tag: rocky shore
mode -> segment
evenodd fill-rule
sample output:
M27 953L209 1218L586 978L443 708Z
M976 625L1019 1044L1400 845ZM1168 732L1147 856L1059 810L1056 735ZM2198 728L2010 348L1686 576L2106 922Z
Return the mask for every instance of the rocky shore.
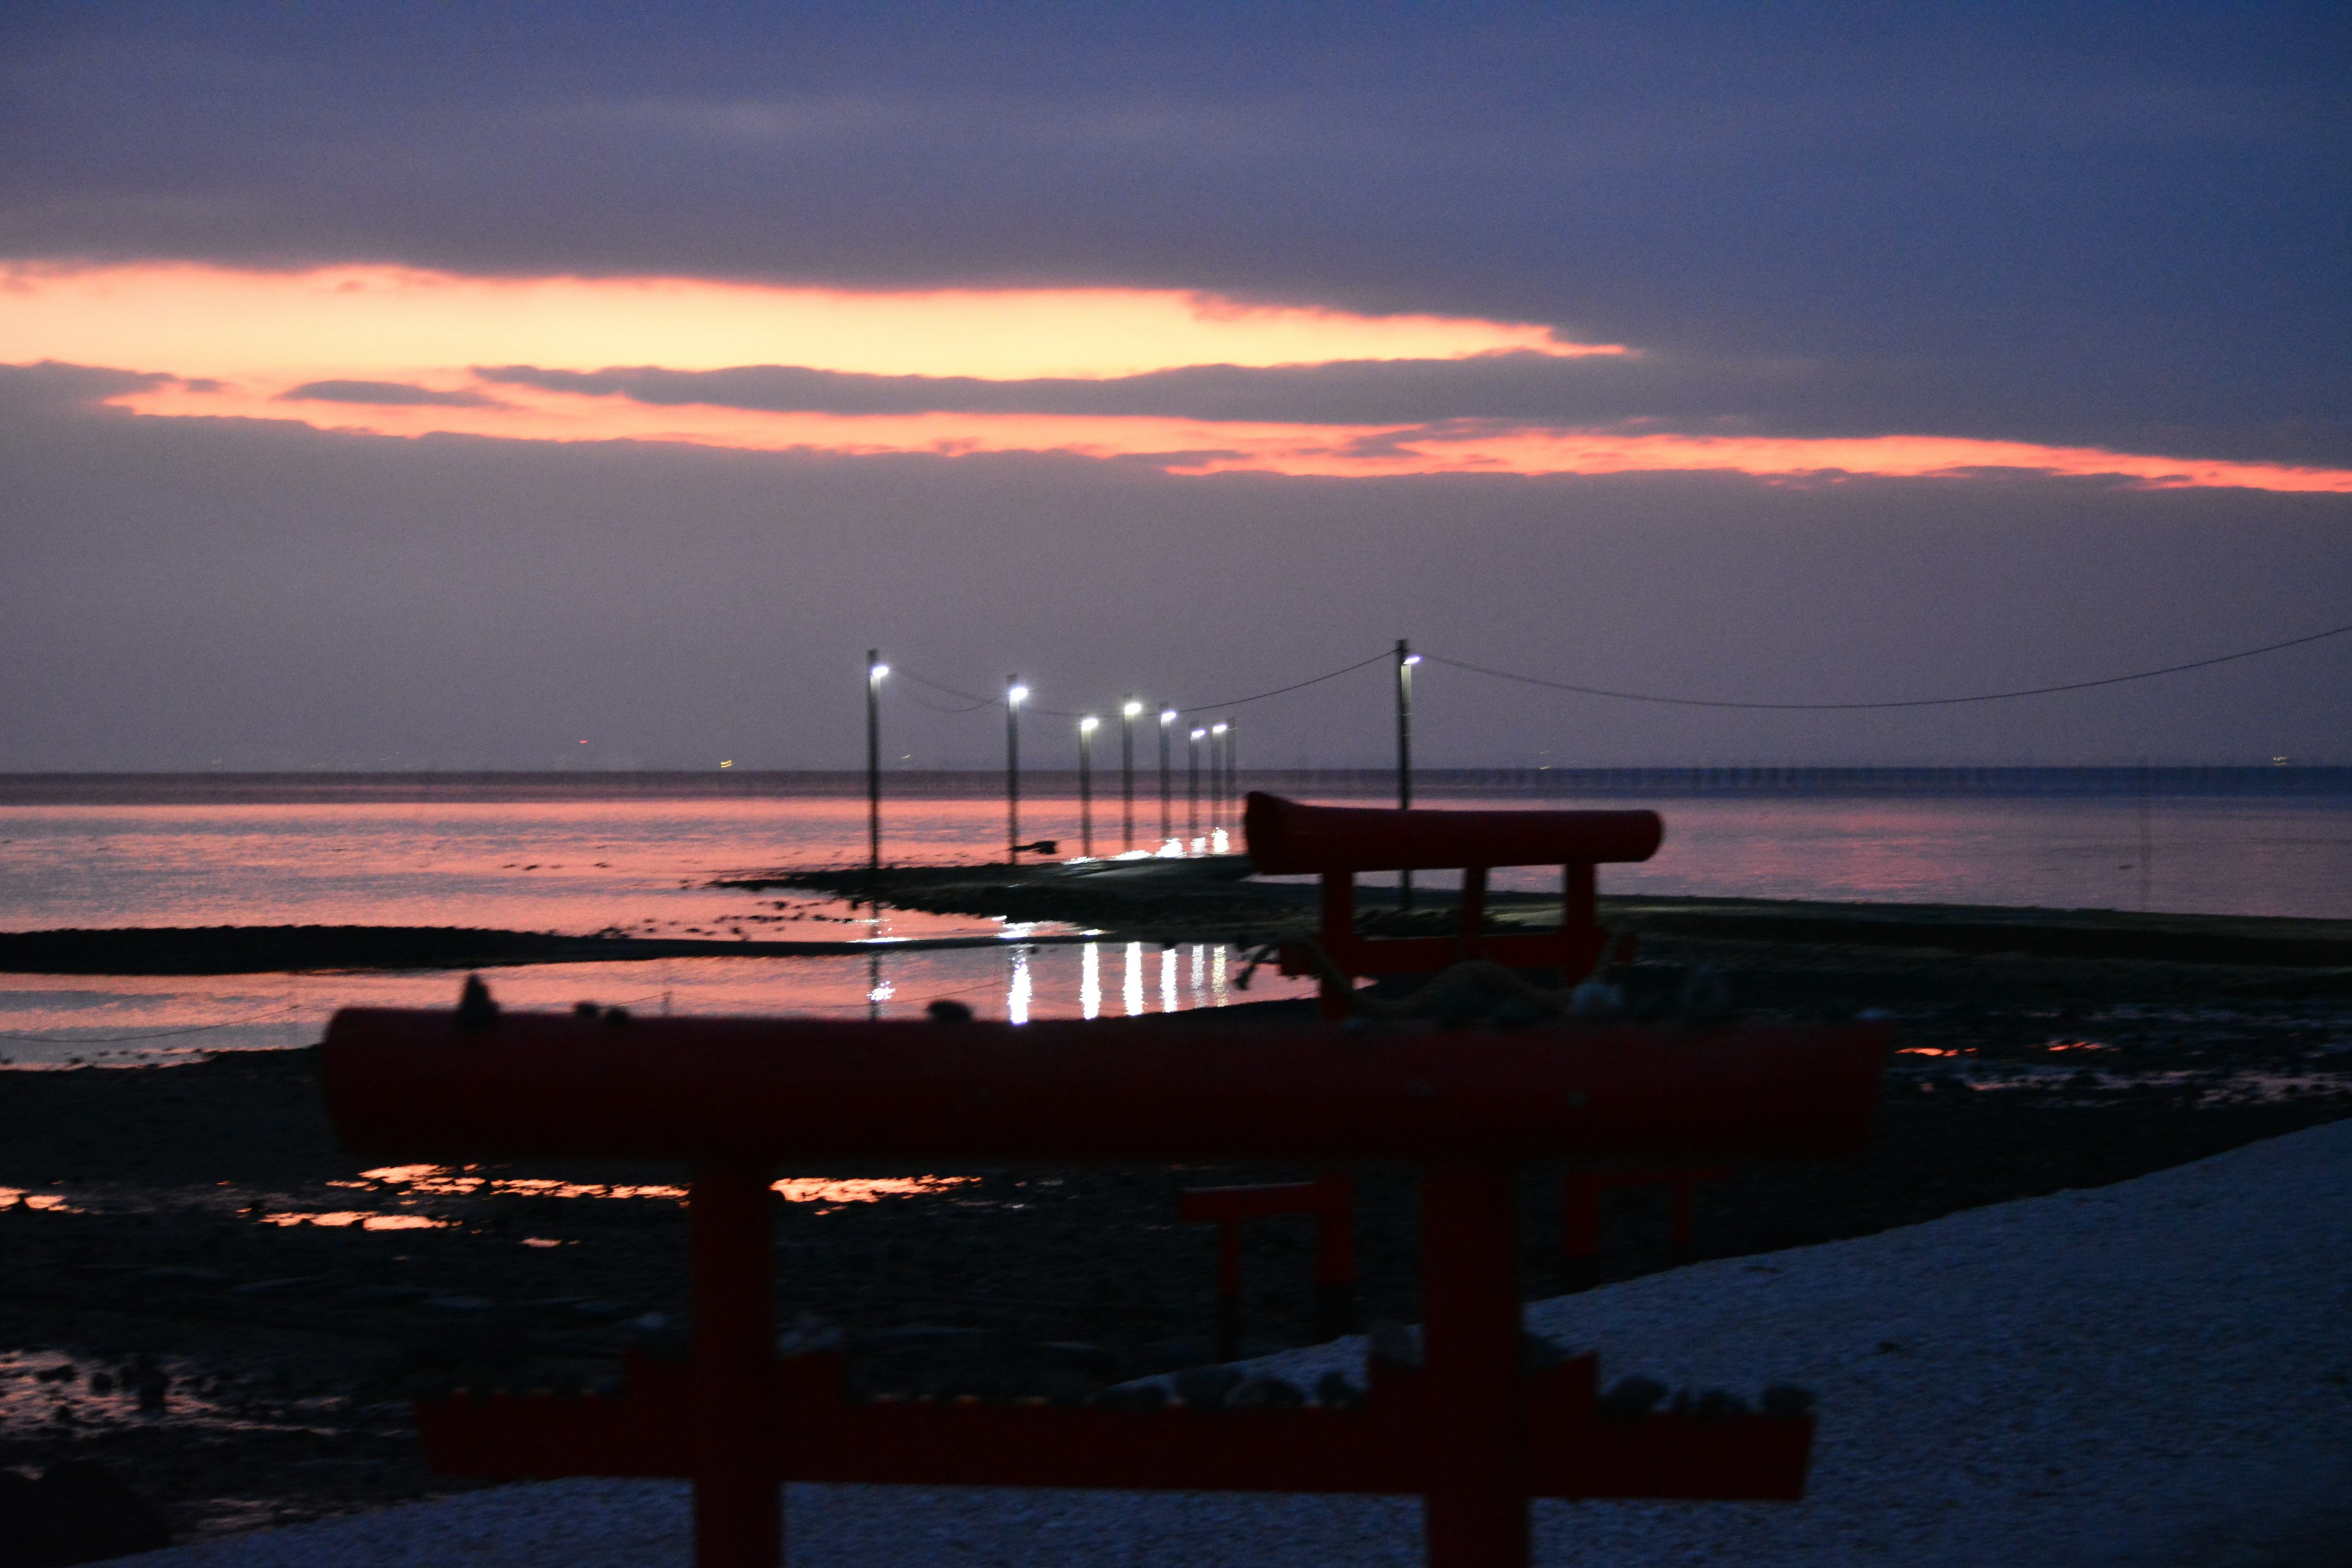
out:
M94 1460L152 1501L183 1540L463 1489L420 1468L404 1401L411 1390L460 1380L561 1388L609 1378L628 1341L673 1342L683 1327L686 1233L677 1171L665 1168L364 1169L335 1145L319 1106L310 1051L242 1052L176 1068L0 1074L0 1469ZM1692 940L1658 933L1625 978L1636 994L1671 994L1706 963L1748 1012L1797 1018L1885 1010L1902 1034L1874 1150L1859 1167L1748 1171L1699 1189L1695 1257L1725 1258L1872 1233L2010 1198L2106 1184L2352 1112L2352 977L2337 971L1953 954L1913 949ZM872 1391L1065 1394L1208 1356L1213 1236L1175 1222L1181 1187L1306 1172L1152 1168L803 1172L779 1207L779 1282L785 1312L816 1314L846 1331L858 1384ZM1361 1312L1402 1321L1419 1316L1414 1183L1409 1171L1360 1172ZM1308 1338L1308 1234L1300 1221L1251 1226L1244 1268L1248 1348L1269 1351ZM1671 1268L1662 1192L1634 1189L1609 1199L1601 1275L1621 1279ZM1531 1298L1578 1283L1561 1261L1558 1171L1526 1173L1526 1280Z

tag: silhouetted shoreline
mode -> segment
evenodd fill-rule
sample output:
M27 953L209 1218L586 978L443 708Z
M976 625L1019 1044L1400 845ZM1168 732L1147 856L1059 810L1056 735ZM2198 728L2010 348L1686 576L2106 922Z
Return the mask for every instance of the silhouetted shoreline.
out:
M1601 899L1603 922L1643 937L1792 946L1832 945L1980 955L2314 969L2352 969L2352 921L1970 906L1658 897ZM840 956L877 951L866 942L577 936L467 928L307 925L56 930L0 933L0 973L103 975L226 974L359 969L429 970L707 957ZM1104 941L1220 941L1249 944L1312 930L1313 889L1297 884L1241 883L1224 876L1156 877L1121 886L1118 863L1100 863L1108 874L1072 876L1065 867L898 868L886 871L878 888L887 904L915 910L1072 924ZM714 884L746 890L785 887L858 899L877 886L862 870L755 872ZM1442 928L1453 918L1441 895L1423 894L1423 910L1407 918L1383 908L1383 891L1367 887L1359 901L1376 926ZM1538 895L1496 892L1489 900L1497 920L1541 922L1558 904ZM1006 939L985 934L890 940L882 952L1003 946ZM1029 945L1089 941L1087 933L1025 935ZM1179 870L1204 862L1129 862L1136 871Z

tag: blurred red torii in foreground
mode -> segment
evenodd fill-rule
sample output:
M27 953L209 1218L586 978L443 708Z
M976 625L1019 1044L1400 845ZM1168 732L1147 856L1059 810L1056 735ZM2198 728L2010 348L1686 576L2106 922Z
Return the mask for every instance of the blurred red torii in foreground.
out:
M1514 1171L1525 1160L1790 1159L1853 1154L1865 1140L1887 1042L1878 1027L1723 1029L1679 1035L1570 1026L1518 1030L1166 1028L1139 1022L998 1025L504 1015L479 1005L469 1013L348 1009L334 1019L323 1050L329 1110L346 1145L371 1157L459 1162L606 1157L675 1159L692 1167L693 1352L684 1368L637 1361L618 1397L462 1394L420 1405L420 1429L436 1469L490 1477L685 1476L694 1479L698 1562L705 1568L773 1568L782 1558L782 1480L1422 1494L1431 1563L1444 1568L1518 1568L1527 1562L1531 1497L1791 1498L1801 1495L1813 1422L1803 1413L1610 1414L1590 1354L1529 1369L1523 1356ZM848 1401L836 1352L779 1357L773 1316L772 1176L778 1165L903 1161L929 1167L961 1162L1402 1161L1424 1167L1425 1351L1418 1366L1374 1361L1363 1401L1252 1410Z

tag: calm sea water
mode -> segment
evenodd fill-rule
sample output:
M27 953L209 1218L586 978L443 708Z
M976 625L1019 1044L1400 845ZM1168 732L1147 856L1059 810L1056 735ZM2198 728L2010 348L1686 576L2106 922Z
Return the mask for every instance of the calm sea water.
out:
M955 995L986 1016L1079 1016L1218 1005L1233 998L1234 957L1222 949L1101 943L1026 947L999 921L864 912L827 900L711 888L712 879L746 869L863 862L866 802L855 789L721 795L593 779L446 787L310 780L265 790L199 779L0 789L0 929L289 924L441 925L553 931L838 938L969 934L1016 939L986 950L517 968L488 973L494 991L512 1005L562 1006L583 998L670 1012L912 1016L932 998ZM1665 846L1649 864L1602 868L1603 891L1994 904L2352 918L2352 795L2263 793L2105 794L1770 794L1578 799L1573 805L1653 805L1667 820ZM444 1004L455 995L454 975L366 973L155 978L0 976L0 1058L18 1066L150 1060L179 1052L309 1043L341 1005ZM997 858L1006 826L1000 799L895 788L886 814L886 854L909 863ZM1078 803L1064 791L1024 802L1022 833L1079 847ZM1472 807L1534 805L1525 794L1454 791L1428 804ZM1118 802L1097 800L1097 852L1121 848ZM1139 801L1139 847L1159 846L1157 799ZM1287 994L1301 988L1260 971L1250 995Z

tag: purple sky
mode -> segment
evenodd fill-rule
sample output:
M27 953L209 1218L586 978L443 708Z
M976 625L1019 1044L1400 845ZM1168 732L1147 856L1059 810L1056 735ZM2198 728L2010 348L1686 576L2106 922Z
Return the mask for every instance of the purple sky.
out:
M1407 637L1432 653L1601 686L1770 701L1927 697L2107 676L2352 624L2352 15L2336 6L1811 8L1070 9L28 6L0 12L0 769L854 765L863 651L982 693L1018 670L1053 709L1225 698L1322 672ZM264 304L236 308L286 368L205 358L213 295L144 335L97 316L27 315L46 279L152 276L203 280L403 267L462 279L696 279L782 290L1176 290L1334 313L1333 345L1299 360L1123 356L1118 332L1072 326L1070 374L1006 373L942 350L935 365L759 343L610 357L586 319L511 355L495 332L414 374L317 338ZM1421 684L1429 763L2352 760L2352 637L2158 682L2007 704L1874 714L1734 713L1552 696L1433 667ZM1237 712L1253 762L1373 763L1388 746L1385 686L1371 670ZM1349 349L1349 322L1400 315L1539 326L1621 356ZM1375 471L1402 430L1417 440L1623 441L1658 459L1546 458L1539 471ZM936 714L893 691L890 751L923 765L991 763L1002 716ZM1189 444L1230 434L1241 472L1150 447L1180 425ZM996 434L941 451L909 443L908 418ZM1768 456L1694 468L1690 442L1770 442ZM2029 454L1871 464L1958 442ZM1067 721L1035 718L1034 755L1066 762ZM1337 458L1263 459L1320 429ZM2147 464L2239 466L2149 487Z

